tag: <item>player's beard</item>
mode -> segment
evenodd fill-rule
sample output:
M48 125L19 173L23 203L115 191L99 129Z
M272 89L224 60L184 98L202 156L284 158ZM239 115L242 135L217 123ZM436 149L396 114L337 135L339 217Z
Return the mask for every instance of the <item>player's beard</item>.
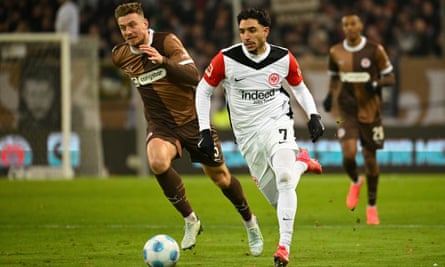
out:
M249 45L245 43L244 42L244 47L246 48L249 53L256 55L258 51L258 46L255 45L255 48L251 50L250 48L249 50ZM252 46L251 44L250 46Z
M348 33L347 36L348 42L352 44L356 44L360 39L361 35L362 34L354 32L352 33Z
M135 38L127 39L127 43L131 45L132 47L137 48L140 46L138 45L144 44L144 39L143 35L140 39L137 35Z
M258 44L254 50L251 50L248 52L254 55L258 55L259 53L259 51L265 51L265 45L263 44L262 46L258 46Z
M133 47L136 48L140 47L138 46L144 43L142 42L144 41L130 42L126 41Z

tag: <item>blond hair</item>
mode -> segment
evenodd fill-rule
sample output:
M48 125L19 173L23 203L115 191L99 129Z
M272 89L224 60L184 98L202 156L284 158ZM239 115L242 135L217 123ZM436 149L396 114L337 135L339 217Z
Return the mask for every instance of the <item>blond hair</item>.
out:
M136 2L133 2L129 3L125 3L120 5L116 7L114 14L115 18L117 19L120 17L125 16L132 13L136 13L144 17L144 13L142 8L141 3Z

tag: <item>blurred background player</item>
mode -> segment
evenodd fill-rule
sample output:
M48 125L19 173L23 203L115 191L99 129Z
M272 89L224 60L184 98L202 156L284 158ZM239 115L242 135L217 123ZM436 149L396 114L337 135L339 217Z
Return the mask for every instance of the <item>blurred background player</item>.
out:
M200 162L204 171L221 190L226 197L230 200L243 218L248 234L248 242L252 255L257 256L261 254L263 249L263 238L255 216L252 214L240 183L236 177L232 176L225 164L217 132L212 128L212 140L216 145L213 158L197 149L199 138L199 128L194 101L195 89L199 79L199 73L192 59L182 43L174 33L156 32L149 27L149 22L145 17L140 3L129 3L119 5L115 10L115 17L122 35L126 42L118 45L113 49L112 56L114 64L125 72L137 88L143 102L147 127L146 148L149 165L165 195L175 208L181 213L185 220L185 233L181 245L182 249L190 249L195 245L197 236L201 231L201 222L193 210L186 196L184 185L181 178L171 165L173 160L182 156L183 148L187 149L193 162Z
M287 84L306 114L311 139L314 143L325 131L313 97L303 81L299 66L295 58L287 49L267 43L271 22L269 14L264 9L248 9L240 12L237 17L241 42L222 50L213 58L197 88L196 99L201 137L199 146L201 150L212 156L214 149L210 121L211 96L220 84L224 88L233 131L241 153L246 160L251 174L254 178L259 188L270 204L276 209L279 226L279 241L277 250L274 255L275 266L286 266L289 261L289 255L297 206L296 188L302 175L306 170L321 173L321 165L309 157L307 151L299 149L294 137L294 122L287 92L283 89L283 85Z
M71 43L76 43L79 41L80 25L80 14L79 9L77 5L74 0L58 0L60 5L56 12L55 23L55 31L59 33L68 33Z
M376 150L383 148L384 140L384 130L382 124L382 114L381 107L382 103L381 92L381 87L393 85L395 81L393 73L393 67L382 45L370 41L362 34L363 24L360 18L354 14L349 14L342 17L342 27L345 37L343 41L331 47L329 55L329 64L328 68L331 76L328 94L323 104L326 111L330 112L334 102L338 104L338 130L337 135L340 141L343 157L343 167L352 182L346 200L347 209L354 210L358 203L360 190L365 180L359 173L356 160L357 148L357 141L360 140L364 161L368 193L367 224L380 224L376 205L379 169L376 157Z

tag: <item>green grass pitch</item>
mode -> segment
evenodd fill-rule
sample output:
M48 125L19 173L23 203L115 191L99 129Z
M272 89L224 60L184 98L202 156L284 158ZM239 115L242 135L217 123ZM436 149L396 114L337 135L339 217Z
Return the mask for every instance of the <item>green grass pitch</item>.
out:
M71 181L11 181L0 178L0 266L16 267L21 266L87 267L92 266L105 267L143 267L142 249L145 242L150 236L161 233L169 234L180 242L183 232L183 220L163 196L154 178L114 177L109 179L77 178ZM378 201L381 224L377 226L369 226L365 224L366 190L362 191L360 204L353 213L345 208L345 197L349 184L344 174L325 174L318 176L309 174L303 176L298 187L298 208L289 266L345 267L352 266L403 266L426 267L445 266L445 174L381 174ZM249 256L245 230L240 217L230 203L209 179L197 176L184 176L188 197L202 221L204 229L192 251L182 251L177 267L251 267L274 266L272 257L278 238L278 231L275 213L248 177L239 175L252 209L258 217L265 240L264 253L258 257Z

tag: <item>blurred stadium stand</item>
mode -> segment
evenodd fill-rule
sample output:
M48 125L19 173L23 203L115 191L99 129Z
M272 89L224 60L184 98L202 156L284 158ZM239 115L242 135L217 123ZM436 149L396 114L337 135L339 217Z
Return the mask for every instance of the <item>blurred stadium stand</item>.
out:
M382 43L387 49L391 57L395 60L403 55L420 56L441 56L443 48L443 36L441 36L441 8L439 0L390 0L386 1L374 0L347 1L331 0L294 1L301 6L300 2L312 2L310 13L303 9L305 16L292 9L293 19L285 20L287 13L277 8L278 3L290 1L276 0L244 0L242 6L253 5L269 8L274 21L271 42L290 48L297 58L310 56L325 57L328 51L328 47L342 39L341 29L339 27L339 19L342 14L352 10L357 11L364 20L366 27L364 33L370 38ZM186 47L191 50L198 65L203 69L216 51L231 44L234 36L232 24L232 1L206 0L142 0L146 16L150 19L151 27L158 31L173 31L183 40ZM0 32L54 32L54 18L58 5L57 0L1 0L0 5ZM102 60L106 61L110 60L110 53L113 46L122 41L113 16L114 7L119 3L129 1L105 0L76 0L80 9L81 23L80 28L81 34L99 37L101 41L100 54Z

